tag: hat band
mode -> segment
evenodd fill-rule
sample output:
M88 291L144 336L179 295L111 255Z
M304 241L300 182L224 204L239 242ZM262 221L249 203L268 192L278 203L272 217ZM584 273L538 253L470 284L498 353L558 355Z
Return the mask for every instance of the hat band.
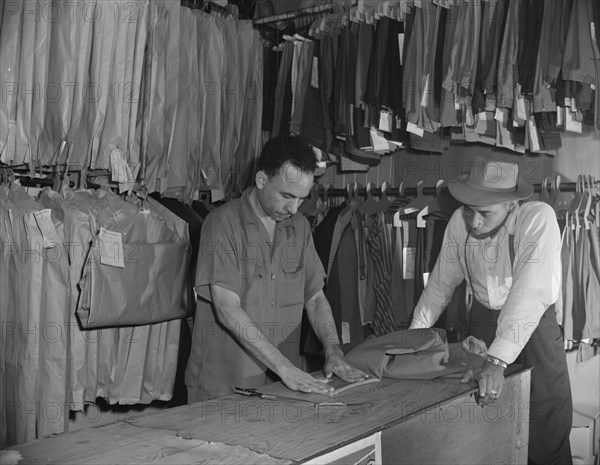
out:
M475 189L484 190L489 192L506 193L515 193L518 189L517 184L509 187L489 187L485 185L477 184L467 181L465 185Z

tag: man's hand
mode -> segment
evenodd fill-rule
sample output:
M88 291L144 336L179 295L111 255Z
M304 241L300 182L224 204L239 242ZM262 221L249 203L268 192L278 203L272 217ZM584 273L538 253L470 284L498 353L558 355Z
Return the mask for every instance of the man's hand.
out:
M504 382L504 370L501 366L485 362L482 366L471 369L466 372L461 379L461 383L467 383L473 380L477 381L479 388L479 394L480 398L478 402L481 406L485 406L498 399L501 393Z
M324 367L324 372L327 378L330 378L334 374L343 380L350 383L361 381L369 377L367 374L351 366L345 359L342 351L338 344L333 345L329 345L325 347L326 359Z
M278 373L283 383L290 389L294 391L298 391L308 393L329 394L333 392L334 388L321 381L318 380L309 374L299 369L290 363L281 369Z

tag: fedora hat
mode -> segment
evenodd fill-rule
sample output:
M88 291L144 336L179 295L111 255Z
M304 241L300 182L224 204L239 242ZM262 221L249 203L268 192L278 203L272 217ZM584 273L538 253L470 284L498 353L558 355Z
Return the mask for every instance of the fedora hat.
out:
M482 157L478 157L468 173L461 175L456 183L448 183L448 188L452 196L462 204L477 206L487 206L508 201L513 201L526 199L532 195L534 188L532 184L518 182L518 164L489 160Z

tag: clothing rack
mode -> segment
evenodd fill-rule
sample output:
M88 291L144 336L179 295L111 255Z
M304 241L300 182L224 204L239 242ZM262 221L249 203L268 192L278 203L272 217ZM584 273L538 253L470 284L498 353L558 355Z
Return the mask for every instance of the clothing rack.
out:
M285 13L280 14L257 19L252 22L256 25L266 24L289 19L295 18L301 16L324 12L333 11L334 9L334 4L330 2L328 3L322 4L297 10L291 12Z
M327 195L331 197L346 197L348 194L347 190L343 188L331 188L327 190ZM576 182L560 183L560 192L576 192L577 186ZM388 187L385 194L390 197L396 197L400 196L399 187ZM403 194L408 197L413 197L417 195L417 187L405 187L403 190ZM436 186L424 187L422 190L422 194L432 196L436 194L437 190ZM370 192L372 196L380 197L383 194L381 188L373 187ZM356 190L356 193L361 196L367 196L367 190L364 186ZM533 184L534 188L534 192L539 193L542 189L542 184L539 183ZM319 187L319 194L322 198L325 192L325 188L321 184ZM595 186L596 188L600 189L600 181L596 181ZM441 190L447 190L447 186L443 186Z
M226 15L232 14L231 10L227 5L225 7L211 1L187 0L181 0L181 5L191 9L200 9L207 13L217 12Z

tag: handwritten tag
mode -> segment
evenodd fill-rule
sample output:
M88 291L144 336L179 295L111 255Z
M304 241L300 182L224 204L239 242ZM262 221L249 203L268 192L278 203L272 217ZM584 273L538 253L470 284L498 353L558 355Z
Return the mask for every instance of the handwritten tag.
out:
M34 213L34 217L43 238L43 248L52 248L56 246L59 242L56 230L51 217L51 209L43 209L45 210L35 211Z
M110 231L102 227L98 236L98 241L100 256L100 263L104 265L116 267L120 268L124 268L124 253L123 248L122 235L120 232Z

